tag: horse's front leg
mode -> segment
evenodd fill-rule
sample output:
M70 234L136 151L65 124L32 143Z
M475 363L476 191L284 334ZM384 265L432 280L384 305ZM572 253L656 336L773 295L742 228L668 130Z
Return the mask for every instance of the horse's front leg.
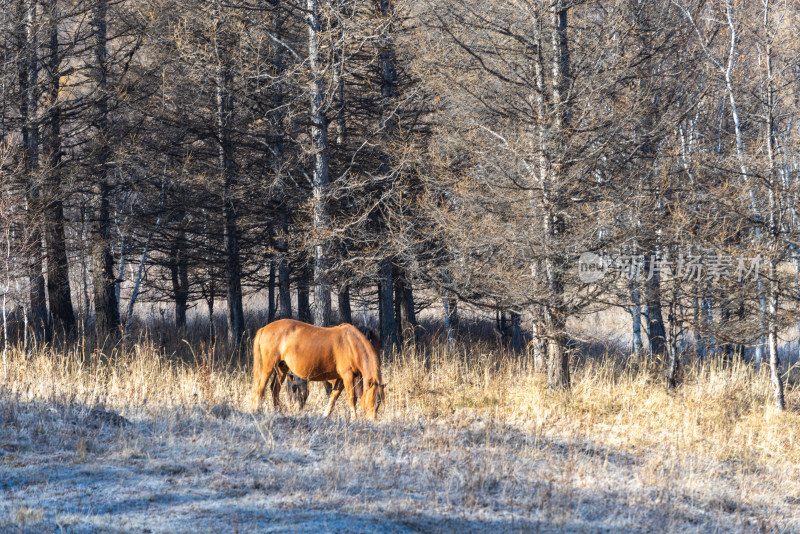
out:
M342 376L343 384L347 394L348 399L351 409L353 419L357 418L356 403L356 394L354 386L354 374L346 374Z
M341 393L343 386L342 380L337 380L330 394L329 398L329 402L324 413L324 417L327 418L329 417L335 403Z

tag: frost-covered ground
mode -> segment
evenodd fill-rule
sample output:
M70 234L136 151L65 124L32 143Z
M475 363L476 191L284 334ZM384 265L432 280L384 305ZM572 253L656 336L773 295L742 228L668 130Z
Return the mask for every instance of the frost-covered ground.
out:
M321 419L319 406L278 415L269 408L257 416L228 407L115 406L103 409L69 401L22 401L20 396L0 392L0 532L243 532L247 531L444 532L512 531L575 532L800 532L800 477L795 465L772 467L745 461L717 461L664 447L623 451L582 438L578 428L568 436L555 434L533 422L505 420L465 408L442 415L413 414L386 416L376 424L350 420L341 404L330 421Z

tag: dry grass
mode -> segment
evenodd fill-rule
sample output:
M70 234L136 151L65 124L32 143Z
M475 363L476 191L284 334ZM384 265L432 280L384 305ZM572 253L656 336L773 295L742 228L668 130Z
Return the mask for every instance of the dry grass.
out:
M0 531L207 531L269 530L422 531L536 530L571 531L800 531L800 393L794 375L788 375L787 401L793 409L782 414L771 409L768 375L742 363L697 362L684 369L682 386L674 392L665 387L659 362L614 358L576 360L571 394L551 394L524 358L508 357L486 345L452 348L440 344L418 352L407 350L383 366L388 400L377 424L351 420L341 399L331 421L322 420L323 387L314 385L305 411L276 413L267 404L255 417L247 411L250 378L247 364L225 364L218 350L181 344L186 357L167 355L146 341L102 355L79 349L10 355L9 378L0 392Z

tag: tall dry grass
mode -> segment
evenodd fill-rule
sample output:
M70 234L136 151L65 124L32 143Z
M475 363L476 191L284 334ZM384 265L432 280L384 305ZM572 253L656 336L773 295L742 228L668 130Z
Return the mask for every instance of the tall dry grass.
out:
M379 420L392 423L447 418L464 411L486 415L509 424L532 425L542 435L589 440L626 451L657 448L683 453L698 453L717 460L734 460L768 465L800 462L800 392L797 368L786 373L788 411L781 413L771 408L771 389L767 369L758 370L743 361L686 360L679 387L671 391L666 385L662 361L607 354L598 358L574 359L571 391L565 394L547 391L543 376L532 368L529 358L499 350L488 342L465 345L435 343L416 349L408 347L383 363L383 375L387 385L387 399ZM0 393L23 402L76 402L88 406L103 405L125 414L144 406L161 409L225 406L233 410L248 411L250 381L249 352L233 359L222 349L173 340L172 350L165 350L143 336L139 341L100 352L80 344L58 349L49 346L30 355L13 349L8 357L8 377ZM313 386L307 410L323 411L325 401L322 386ZM344 395L335 410L335 417L348 418ZM269 398L262 410L272 410Z

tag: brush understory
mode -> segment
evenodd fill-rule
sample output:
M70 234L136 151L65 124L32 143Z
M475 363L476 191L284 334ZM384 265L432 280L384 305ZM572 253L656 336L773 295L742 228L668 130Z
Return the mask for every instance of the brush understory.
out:
M187 358L165 353L147 341L113 350L108 357L76 349L9 353L8 377L0 388L0 532L392 531L605 531L800 532L800 396L796 368L786 375L788 412L774 411L768 374L745 364L714 361L687 364L677 391L666 388L661 363L614 356L574 361L572 391L569 395L549 392L526 358L505 356L485 344L451 348L443 344L401 353L383 365L388 397L376 424L350 418L344 394L329 421L321 417L326 400L322 386L314 383L306 409L273 411L269 397L255 416L248 411L250 376L248 363L222 364L206 350Z

